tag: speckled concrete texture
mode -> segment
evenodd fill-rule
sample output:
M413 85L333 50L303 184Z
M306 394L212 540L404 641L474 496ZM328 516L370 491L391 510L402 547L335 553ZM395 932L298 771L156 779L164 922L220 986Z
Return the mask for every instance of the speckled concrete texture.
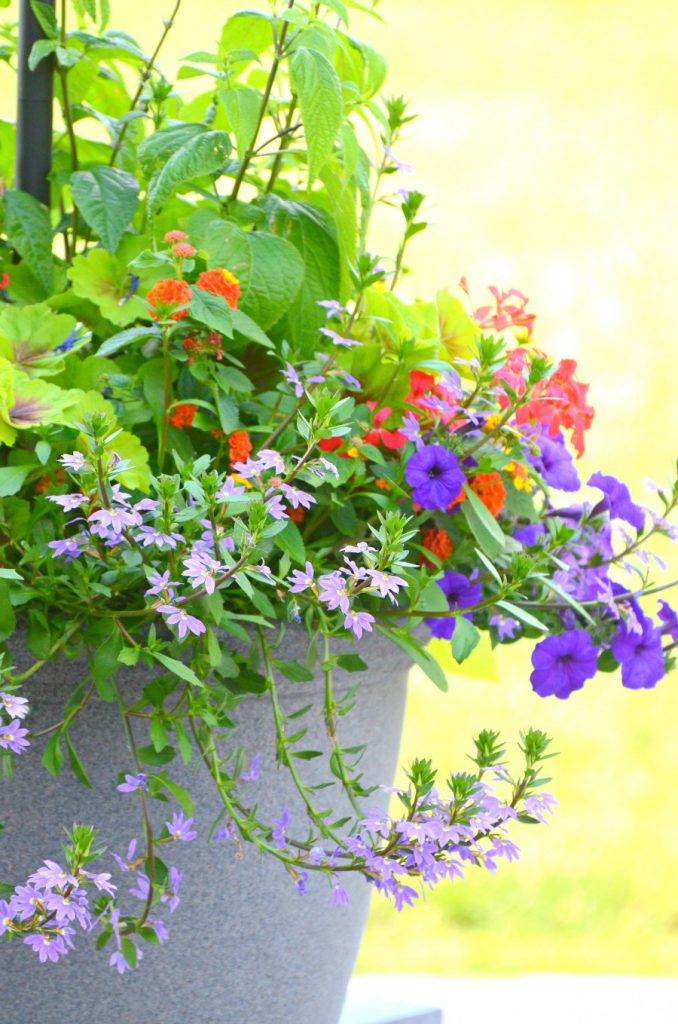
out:
M246 846L240 858L234 842L207 842L206 837L220 807L204 766L172 767L175 779L191 786L200 840L167 848L163 859L184 871L181 906L171 916L163 906L161 915L171 934L164 947L145 946L140 971L120 977L108 965L108 952L92 953L92 938L78 934L77 949L57 965L40 965L33 952L16 942L0 946L0 1022L15 1024L38 1020L43 1024L235 1024L336 1024L367 915L370 889L360 878L348 879L349 908L332 908L327 879L313 876L306 896L298 896L293 882L281 866ZM72 739L94 786L85 790L66 769L54 780L40 765L41 741L18 760L15 781L0 780L0 819L6 826L0 838L0 878L20 882L46 857L60 860L61 828L76 821L95 825L110 848L123 854L131 837L141 835L138 798L116 792L116 772L132 768L117 709L93 699L71 728ZM362 763L366 782L390 782L394 774L404 707L408 659L382 637L367 637L360 643L360 653L371 669L359 675L335 674L338 693L361 681L355 709L339 720L340 740L345 747L371 741ZM246 697L233 713L239 743L250 756L261 751L261 778L247 788L248 801L258 803L261 818L271 821L287 804L291 814L290 834L306 835L306 818L287 771L275 766L273 726L269 698ZM301 748L324 750L324 757L297 763L304 781L313 785L331 778L322 715L321 682L296 684L281 681L282 706L289 712L316 699L316 707L303 719L310 729ZM34 676L23 692L32 700L31 728L38 730L58 721L65 697L83 677L83 663L63 662ZM279 657L303 657L303 635L288 630ZM138 669L122 668L118 681L124 692L134 693L145 680ZM336 787L318 792L318 803L331 794L333 807L341 813L346 806ZM165 819L163 806L153 802L156 823ZM369 806L385 802L380 792L370 799ZM106 871L114 868L111 858L104 858ZM31 663L17 652L16 662ZM118 883L125 879L114 871Z

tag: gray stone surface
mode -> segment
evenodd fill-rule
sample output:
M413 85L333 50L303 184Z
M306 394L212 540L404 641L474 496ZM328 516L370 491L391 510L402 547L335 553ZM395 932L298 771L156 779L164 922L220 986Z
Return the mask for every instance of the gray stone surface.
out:
M145 947L140 971L120 977L107 965L108 953L92 953L89 940L79 934L76 950L57 965L40 965L32 952L16 942L0 946L0 1023L17 1024L35 1020L45 1024L236 1024L336 1024L366 918L371 888L359 878L348 879L349 908L332 908L327 880L312 875L308 893L301 898L282 866L246 847L241 855L233 842L208 843L205 837L219 809L211 781L202 767L190 766L175 776L191 787L200 841L168 847L165 860L183 870L182 903L173 915L161 914L171 934L165 947ZM71 736L93 782L93 790L84 789L66 770L55 780L40 765L40 742L18 760L15 782L0 779L0 818L7 828L0 836L0 877L19 883L47 857L60 860L61 828L76 821L95 825L111 848L123 854L131 837L141 835L138 798L116 792L116 771L132 768L116 709L93 699L73 726ZM394 773L404 705L408 662L406 656L378 636L360 644L360 654L371 666L362 676L337 674L338 691L362 679L356 707L339 724L341 743L349 746L371 740L363 764L366 780L389 783ZM258 801L261 817L270 821L288 804L292 818L291 832L305 833L305 817L286 770L275 766L272 719L268 699L246 698L232 715L238 726L237 742L251 755L262 753L261 780L246 791L251 802ZM65 698L82 677L83 666L75 662L66 662L35 675L24 691L33 703L31 727L37 730L57 721ZM302 747L327 750L318 684L282 684L284 708L291 711L316 698L318 705L306 718L310 731ZM330 778L326 756L298 764L303 778L312 784ZM281 658L302 657L301 638L288 632ZM123 669L118 681L129 693L139 686L138 669ZM341 796L332 789L333 805L342 810ZM161 808L155 804L156 821L165 820Z

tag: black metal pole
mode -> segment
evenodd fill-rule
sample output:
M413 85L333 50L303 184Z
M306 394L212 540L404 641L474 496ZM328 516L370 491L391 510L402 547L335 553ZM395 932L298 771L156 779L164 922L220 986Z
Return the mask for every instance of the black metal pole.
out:
M45 37L31 9L30 0L20 0L18 63L17 134L16 146L15 187L27 192L49 207L50 203L50 189L48 177L51 165L54 61L52 54L41 61L33 72L28 69L28 61L34 42ZM54 0L43 0L44 4L54 7Z

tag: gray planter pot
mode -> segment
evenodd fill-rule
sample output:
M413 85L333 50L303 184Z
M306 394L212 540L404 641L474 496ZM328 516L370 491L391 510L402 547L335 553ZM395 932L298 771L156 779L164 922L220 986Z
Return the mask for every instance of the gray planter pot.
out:
M346 878L349 907L332 907L327 878L312 874L307 895L300 896L283 866L245 846L241 856L235 842L207 842L207 833L220 808L211 780L202 764L174 771L174 776L193 792L198 841L176 844L163 851L164 860L184 872L181 904L172 916L161 908L171 939L161 947L143 945L144 959L138 971L120 977L108 965L108 951L93 952L92 939L79 932L74 950L57 965L40 964L31 950L16 941L0 946L1 1020L10 1021L40 1020L42 1024L90 1024L94 1016L102 1024L336 1024L367 916L371 887L359 877ZM92 700L73 726L70 734L94 785L90 791L79 784L67 769L55 780L40 766L40 742L18 759L15 781L0 780L0 819L6 826L0 837L0 878L21 884L45 857L61 861L61 828L75 821L96 826L109 847L124 856L130 838L141 836L138 798L115 791L117 772L130 769L130 760L116 708ZM391 783L396 765L409 665L406 655L379 637L364 637L359 649L371 670L358 676L336 672L338 694L361 680L356 707L338 723L343 747L370 742L361 766L366 783ZM243 699L233 716L238 727L237 742L251 755L261 752L260 782L247 784L248 803L258 802L261 818L271 822L286 804L291 811L290 835L306 835L307 820L286 769L276 768L273 725L268 697ZM23 691L32 701L31 729L38 730L58 721L65 696L82 677L77 663L63 662L35 675ZM316 700L316 708L304 718L310 729L302 747L328 750L322 717L321 682L281 685L282 704L287 712ZM305 783L314 784L330 779L327 756L298 764ZM140 669L122 669L118 680L126 693L145 681ZM302 639L287 631L281 658L299 657ZM346 806L336 786L331 805L341 813ZM125 882L110 859L101 869L113 870L115 883ZM386 798L379 790L367 804L383 806ZM153 809L158 824L166 817L160 804ZM16 654L17 666L31 660Z

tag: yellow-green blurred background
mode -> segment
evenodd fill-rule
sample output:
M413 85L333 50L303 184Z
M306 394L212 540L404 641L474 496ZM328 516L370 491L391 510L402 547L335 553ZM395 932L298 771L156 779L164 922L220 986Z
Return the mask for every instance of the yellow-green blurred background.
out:
M408 95L419 115L397 155L416 166L415 176L401 182L426 192L431 229L412 243L413 272L402 288L414 296L467 275L475 296L489 283L523 289L538 315L536 342L554 355L578 358L581 378L590 381L596 416L582 470L584 475L598 467L627 479L642 500L642 476L668 481L676 429L674 340L678 257L678 205L675 194L678 157L678 4L667 0L381 0L386 24L356 17L352 29L385 53L391 69L386 91ZM471 734L487 725L513 737L521 727L538 726L554 734L562 756L552 763L560 809L550 828L524 828L521 833L522 861L441 889L424 904L399 916L383 905L375 905L359 963L362 970L443 972L586 971L673 975L678 969L678 763L676 674L651 692L624 692L616 676L601 676L566 702L542 701L529 688L529 650L519 646L500 652L496 665L482 652L467 677L451 676L449 694L441 695L424 678L413 677L402 756L433 755L444 771L461 769ZM195 49L211 49L225 16L254 1L187 0L165 48L163 66L170 75L177 58ZM172 7L170 0L112 0L112 23L135 34L149 48ZM11 75L0 69L0 114L7 116L14 100ZM377 225L384 245L394 237L386 219Z

